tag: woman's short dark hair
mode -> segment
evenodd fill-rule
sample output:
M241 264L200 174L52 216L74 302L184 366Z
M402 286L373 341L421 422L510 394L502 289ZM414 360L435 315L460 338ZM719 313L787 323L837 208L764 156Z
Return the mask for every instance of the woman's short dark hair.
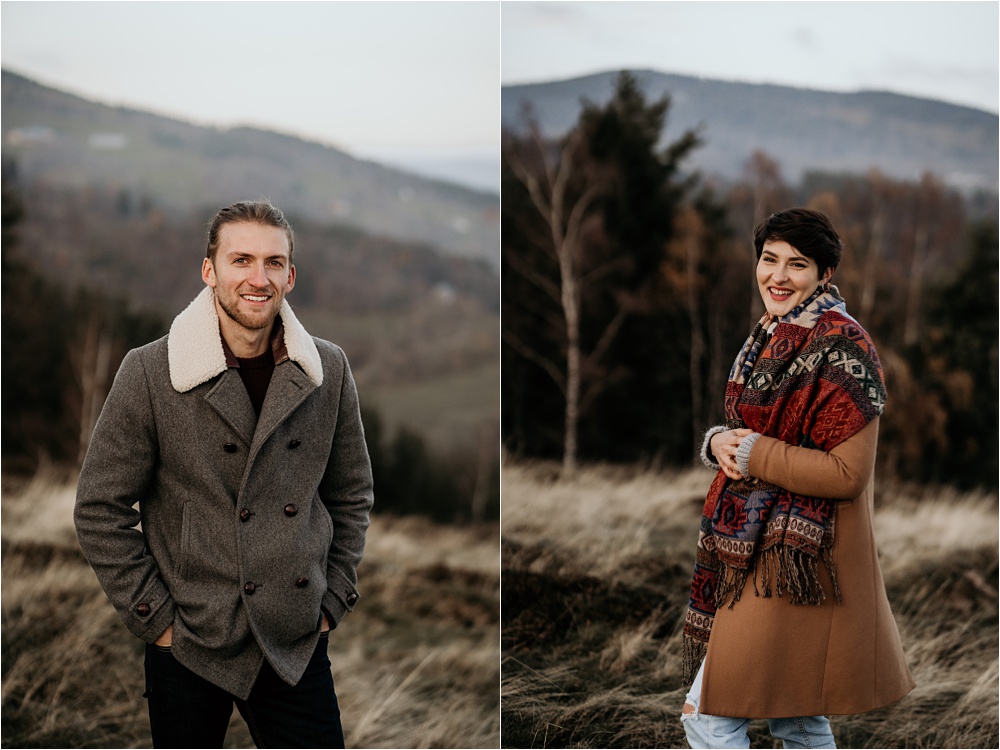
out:
M219 210L209 228L207 240L206 256L214 263L219 243L219 234L221 227L228 223L244 222L276 227L284 230L287 235L289 247L289 262L291 262L294 245L294 234L292 228L280 209L267 201L239 201Z
M843 248L841 238L828 218L820 212L803 208L793 208L774 213L756 227L754 234L754 243L757 260L761 258L764 243L785 241L803 255L816 261L821 276L829 268L835 269L839 264Z

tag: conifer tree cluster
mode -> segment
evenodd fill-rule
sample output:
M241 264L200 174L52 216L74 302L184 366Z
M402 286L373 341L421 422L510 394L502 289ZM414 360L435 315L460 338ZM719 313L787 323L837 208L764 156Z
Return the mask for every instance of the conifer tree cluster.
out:
M997 201L961 195L930 173L915 181L892 179L874 170L863 175L808 173L797 187L784 183L779 157L757 151L746 164L743 179L724 185L685 170L686 160L705 136L689 131L665 143L670 98L647 103L634 77L623 72L607 105L584 102L577 123L561 137L546 136L528 110L522 128L505 134L502 203L502 440L511 455L560 459L567 474L581 461L647 462L687 466L695 457L704 429L722 420L722 396L732 359L763 309L754 277L753 227L772 212L800 204L829 214L844 239L845 254L834 278L851 311L873 335L885 368L890 404L881 421L880 468L891 477L908 481L993 486L997 471Z

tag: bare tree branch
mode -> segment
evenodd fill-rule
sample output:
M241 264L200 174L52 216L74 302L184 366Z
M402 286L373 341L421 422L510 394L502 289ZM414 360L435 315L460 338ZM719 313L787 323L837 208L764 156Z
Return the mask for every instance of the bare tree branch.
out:
M544 370L553 380L562 393L566 393L566 382L563 374L554 362L540 354L531 347L525 344L508 331L504 331L502 335L503 340L522 356L535 364Z
M602 358L617 335L629 313L625 307L620 307L615 316L608 324L594 348L588 356L586 360L587 365L592 366L596 366Z
M528 264L523 262L512 249L508 248L505 251L506 259L512 270L516 272L523 278L533 284L549 297L558 303L560 299L561 292L558 286L550 280L545 277L534 268Z

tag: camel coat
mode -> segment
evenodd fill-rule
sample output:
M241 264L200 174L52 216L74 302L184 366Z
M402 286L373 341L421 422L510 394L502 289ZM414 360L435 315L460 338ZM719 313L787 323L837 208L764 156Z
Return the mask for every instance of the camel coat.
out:
M752 718L767 718L862 713L887 705L905 696L915 685L907 667L897 628L885 593L873 530L873 477L878 431L878 418L830 452L792 446L764 435L755 442L749 458L750 475L803 495L845 500L838 504L833 559L843 602L837 605L826 569L820 566L826 599L821 605L792 605L786 597L755 597L751 585L732 609L725 605L717 611L708 646L700 704L701 711L710 715Z

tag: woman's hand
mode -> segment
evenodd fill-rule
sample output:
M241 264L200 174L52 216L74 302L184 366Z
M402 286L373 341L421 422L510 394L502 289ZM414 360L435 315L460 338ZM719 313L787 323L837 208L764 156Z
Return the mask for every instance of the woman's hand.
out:
M712 436L710 443L711 452L727 477L736 480L742 479L737 466L736 455L739 444L744 438L752 433L751 429L741 428L717 433Z

